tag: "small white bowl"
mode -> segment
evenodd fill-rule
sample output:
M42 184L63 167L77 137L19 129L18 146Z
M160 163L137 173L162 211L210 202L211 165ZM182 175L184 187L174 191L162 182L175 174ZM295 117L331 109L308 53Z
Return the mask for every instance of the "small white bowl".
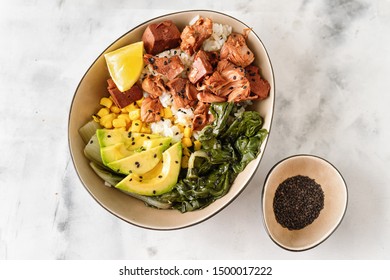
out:
M342 176L336 168L329 162L319 157L311 155L295 155L282 160L273 167L268 174L265 181L262 196L262 204L263 218L266 229L271 239L278 245L286 250L295 251L304 251L315 247L327 239L337 228L341 222L346 211L348 198L347 186ZM312 223L299 230L289 230L278 223L275 217L273 206L273 202L276 190L284 180L297 175L307 176L316 181L321 187L324 193L324 206L319 215Z

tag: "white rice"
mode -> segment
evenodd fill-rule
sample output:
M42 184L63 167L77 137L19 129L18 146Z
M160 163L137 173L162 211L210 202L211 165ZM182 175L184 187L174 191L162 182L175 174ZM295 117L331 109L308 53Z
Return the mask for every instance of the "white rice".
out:
M203 43L202 48L203 50L208 51L219 51L224 43L225 43L228 37L232 32L232 28L231 26L213 22L213 32L210 38L209 38ZM189 25L192 25L201 17L198 15L189 21Z
M208 51L219 51L222 47L223 45L226 41L228 37L232 32L232 28L231 26L217 23L213 23L213 32L210 38L209 38L203 43L202 48L203 50Z
M195 16L193 19L192 18L189 22L189 25L194 25L196 22L200 17L200 15Z
M175 125L173 125L171 121L169 119L165 119L160 121L152 123L151 124L151 129L153 134L158 134L167 137L171 137L173 143L179 142L182 139L183 135L180 131L179 127Z
M164 108L171 107L173 102L172 95L168 92L163 92L163 93L159 98L161 103Z
M175 120L174 123L189 127L192 127L192 121L194 117L193 109L192 108L184 109L186 108L181 108L177 109L173 107L171 107L171 110L174 116L175 116Z

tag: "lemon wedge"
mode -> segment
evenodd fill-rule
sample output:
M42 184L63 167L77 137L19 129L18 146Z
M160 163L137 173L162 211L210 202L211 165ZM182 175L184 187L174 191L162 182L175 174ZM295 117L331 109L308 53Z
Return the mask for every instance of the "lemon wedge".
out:
M137 81L139 78L144 66L143 59L143 53L144 49L143 44L143 40L123 47L108 53L104 54L109 72L111 77L119 90L123 92L130 89Z

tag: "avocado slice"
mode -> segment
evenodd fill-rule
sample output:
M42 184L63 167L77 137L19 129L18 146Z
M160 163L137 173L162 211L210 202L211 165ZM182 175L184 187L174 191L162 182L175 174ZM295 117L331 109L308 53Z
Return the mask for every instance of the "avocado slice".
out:
M134 173L130 174L117 184L115 187L125 192L135 193L147 196L156 196L171 191L177 182L181 167L182 146L180 141L178 142L163 152L161 164L157 164L155 168L141 176ZM153 171L153 175L149 174Z
M124 158L131 155L135 153L135 151L133 150L128 150L125 145L124 143L118 143L116 144L100 148L100 152L102 160L104 164L104 165L108 165L108 163Z
M116 161L135 154L136 153L152 149L153 148L159 146L163 148L163 151L167 149L171 142L171 137L162 137L160 138L156 138L145 140L143 141L142 146L135 150L132 149L132 146L126 147L125 143L119 143L112 145L100 148L101 156L103 162L107 167L110 162Z
M151 149L152 148L159 146L163 146L163 150L165 150L170 146L172 138L170 137L160 137L162 138L158 138L148 139L143 142L141 147L140 147L135 151L139 152Z
M96 136L99 143L101 156L103 164L107 166L111 162L133 155L137 152L141 152L152 148L158 146L163 146L165 150L169 145L171 141L171 137L163 137L159 135L142 133L128 132L123 130L101 129L97 129Z
M127 175L131 173L136 173L134 174L142 175L147 172L151 170L161 161L164 148L163 146L158 146L145 151L139 152L129 156L116 161L110 162L106 165L110 168L115 172Z
M144 141L150 139L161 138L161 136L156 134L150 134L133 132L129 132L124 130L116 129L97 129L96 134L101 148L117 144L118 143L124 143L127 149L131 150L135 150L141 147Z

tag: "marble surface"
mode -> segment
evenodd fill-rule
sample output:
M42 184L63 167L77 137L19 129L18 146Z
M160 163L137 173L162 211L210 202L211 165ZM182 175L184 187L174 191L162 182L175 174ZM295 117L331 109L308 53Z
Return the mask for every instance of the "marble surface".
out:
M222 0L208 1L135 1L16 0L0 2L0 80L2 127L0 138L0 259L390 259L390 133L389 86L390 62L390 4L389 0L255 1ZM211 9L221 11L236 17L253 27L266 46L273 64L276 81L276 99L274 119L269 142L259 169L250 184L236 200L219 214L199 225L176 231L150 231L127 224L107 212L92 199L79 180L70 157L67 140L68 114L74 92L82 76L98 54L109 44L128 30L152 17L175 11L189 9ZM344 176L349 190L349 202L347 212L341 225L331 237L315 249L299 253L288 252L275 245L267 235L261 219L260 196L266 174L276 162L288 156L299 153L314 154L325 158L334 164Z

